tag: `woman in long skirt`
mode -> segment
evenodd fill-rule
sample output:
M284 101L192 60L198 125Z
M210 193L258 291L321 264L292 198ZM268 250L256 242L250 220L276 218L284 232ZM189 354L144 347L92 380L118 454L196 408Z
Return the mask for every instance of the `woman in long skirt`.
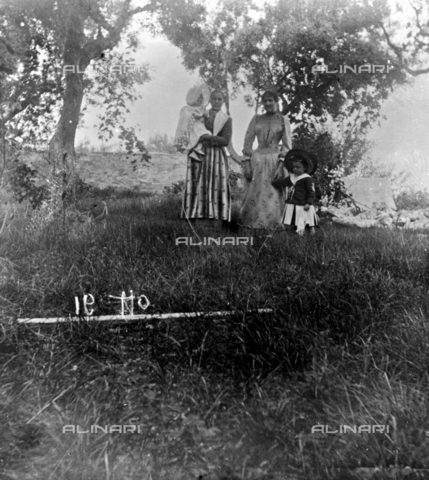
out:
M289 175L283 164L285 155L292 147L291 127L288 118L278 112L278 96L276 92L269 90L261 97L266 113L262 115L255 115L248 128L245 138L243 153L244 157L244 175L247 181L247 187L240 215L240 224L247 227L255 228L276 229L280 223L284 204L283 189L276 188L271 184L275 177L283 177ZM259 142L256 151L251 150L256 137Z
M205 120L205 126L213 135L203 134L199 140L203 146L203 155L192 154L192 150L188 153L186 178L181 217L188 219L221 219L226 226L231 219L231 198L229 180L229 171L227 157L225 149L229 144L232 136L232 119L220 109L224 102L224 97L221 91L215 90L211 93L210 100L211 107Z

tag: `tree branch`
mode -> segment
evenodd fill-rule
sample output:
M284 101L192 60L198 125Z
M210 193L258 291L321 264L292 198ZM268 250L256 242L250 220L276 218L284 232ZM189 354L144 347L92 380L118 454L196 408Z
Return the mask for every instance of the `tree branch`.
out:
M393 50L397 57L399 61L400 67L404 70L409 74L413 76L418 76L424 74L429 73L429 68L419 69L412 69L408 67L404 61L403 56L403 52L400 47L396 46L392 41L383 24L380 21L380 25L384 33L388 46Z
M123 31L126 25L135 14L153 10L153 6L150 4L143 7L138 7L132 10L128 10L131 0L126 0L123 4L122 10L113 26L108 23L97 4L97 8L90 9L89 17L96 22L98 26L109 32L107 36L103 36L99 31L97 38L88 40L83 46L83 50L89 60L99 57L103 51L112 49L119 42L121 34Z
M416 23L419 28L420 31L422 31L422 27L420 23L420 18L421 8L418 8L413 5L411 1L408 2L415 12L416 16Z
M413 70L406 66L403 66L404 70L408 73L413 76L418 76L424 74L429 73L429 68L414 70Z
M382 29L389 47L394 51L400 62L401 66L403 66L403 58L402 53L403 53L401 49L395 45L393 43L391 40L389 35L382 22L380 22L380 25Z

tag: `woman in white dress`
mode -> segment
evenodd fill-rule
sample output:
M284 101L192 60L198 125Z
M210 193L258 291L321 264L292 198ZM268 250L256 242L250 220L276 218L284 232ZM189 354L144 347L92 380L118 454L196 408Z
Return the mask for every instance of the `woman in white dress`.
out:
M276 92L269 90L262 95L262 102L266 113L254 117L249 126L245 138L243 151L244 157L244 175L247 181L247 187L240 214L242 226L254 228L276 229L281 221L284 206L283 189L274 187L272 183L275 177L283 178L288 175L283 163L286 154L292 147L291 127L288 118L280 113L278 107L278 96ZM258 146L256 150L252 150L255 137L258 141Z

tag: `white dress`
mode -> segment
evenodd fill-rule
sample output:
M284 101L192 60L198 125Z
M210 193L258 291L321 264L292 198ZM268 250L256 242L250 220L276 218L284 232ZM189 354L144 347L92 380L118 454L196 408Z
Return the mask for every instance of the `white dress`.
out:
M278 157L279 153L286 154L292 147L291 127L288 119L277 112L272 114L255 115L248 128L245 138L243 153L246 157L251 157L251 167L253 174L251 182L247 182L245 195L240 214L241 218L240 223L245 227L273 229L277 228L281 220L284 202L283 197L283 189L277 189L271 184L278 165ZM252 151L253 143L256 136L259 145L256 150ZM285 176L289 175L285 167Z

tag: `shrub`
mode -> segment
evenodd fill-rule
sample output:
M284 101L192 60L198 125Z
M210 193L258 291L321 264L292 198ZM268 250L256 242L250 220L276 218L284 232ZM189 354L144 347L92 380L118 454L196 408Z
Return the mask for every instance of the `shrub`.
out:
M75 183L75 191L77 196L80 197L84 196L91 192L93 192L92 191L94 187L86 182L82 179L79 177L77 177Z
M341 179L344 174L343 163L342 147L341 143L335 140L330 132L326 130L322 131L307 128L303 126L296 129L294 143L294 148L300 148L314 154L318 161L318 168L313 177L315 181L316 189L316 202L319 207L323 198L324 200L324 205L337 205L348 197L344 183Z
M26 164L18 159L14 160L14 167L8 178L10 187L11 187L15 198L21 204L24 200L28 200L33 208L35 209L41 205L43 201L47 199L49 195L49 191L48 187L44 185L38 186L36 185L36 181L38 174L37 170L30 167Z
M236 188L238 185L238 180L243 178L243 174L239 172L231 171L229 173L229 179L230 185L232 188Z
M179 181L174 183L170 186L164 187L164 189L163 193L167 195L176 194L182 194L185 188L185 183L184 179Z
M85 136L84 140L80 141L77 145L75 149L77 153L82 154L87 154L93 152L97 150L95 146L91 144L90 139L86 137Z
M429 208L429 192L426 190L417 190L419 191L403 192L396 196L395 201L396 205L399 210L415 210L420 209Z
M173 142L173 138L169 138L166 134L155 133L157 134L150 136L147 142L147 148L149 151L162 152L172 154L177 153L177 149Z

